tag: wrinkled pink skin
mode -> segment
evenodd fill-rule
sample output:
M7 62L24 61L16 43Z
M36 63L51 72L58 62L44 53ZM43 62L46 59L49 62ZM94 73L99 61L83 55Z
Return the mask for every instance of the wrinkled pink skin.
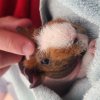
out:
M45 79L43 83L45 85L52 89L54 89L54 91L58 93L58 94L62 96L64 94L67 92L68 87L70 87L69 82L71 82L70 85L73 81L74 80L78 78L81 78L85 76L86 76L86 66L87 68L89 64L92 60L94 56L95 50L95 45L96 41L94 40L93 39L90 43L87 36L82 34L80 34L76 37L78 37L78 39L84 42L87 49L87 51L82 60L82 61L77 64L77 66L71 74L63 78L59 79L54 79L47 77L45 77Z

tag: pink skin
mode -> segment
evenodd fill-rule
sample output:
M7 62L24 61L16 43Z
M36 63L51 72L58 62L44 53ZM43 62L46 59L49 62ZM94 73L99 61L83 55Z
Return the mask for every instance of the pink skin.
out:
M32 44L32 42L24 36L23 36L16 32L16 28L20 26L22 27L29 28L33 25L32 24L30 20L28 19L19 19L12 17L9 16L7 17L0 18L0 75L1 75L7 70L8 70L9 67L8 66L15 63L19 62L22 56L22 55L26 55L27 56L32 54L34 50L34 44Z
M7 93L0 93L0 100L14 100L13 96L11 94Z
M73 80L78 79L76 78L81 78L85 76L86 76L86 69L82 69L88 67L88 65L92 60L94 56L95 46L95 42L97 41L93 40L88 44L88 37L87 36L82 34L78 34L77 38L79 38L77 39L83 42L81 43L84 43L86 47L84 48L87 48L87 51L83 58L81 62L79 62L73 72L69 75L63 78L59 79L54 79L47 77L45 79L43 83L45 85L52 89L53 89L52 86L58 88L62 87L61 88L63 89L67 87L67 83L72 81ZM58 92L61 96L63 94L58 90L57 94Z
M7 93L0 93L0 100L5 100L6 94Z

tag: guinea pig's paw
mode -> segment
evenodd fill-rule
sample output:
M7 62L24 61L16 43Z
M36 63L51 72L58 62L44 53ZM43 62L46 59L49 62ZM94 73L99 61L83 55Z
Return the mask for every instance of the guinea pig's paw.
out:
M35 100L62 100L59 95L58 95L53 91L46 87L42 85L39 86L33 89L34 93L33 91L35 98Z

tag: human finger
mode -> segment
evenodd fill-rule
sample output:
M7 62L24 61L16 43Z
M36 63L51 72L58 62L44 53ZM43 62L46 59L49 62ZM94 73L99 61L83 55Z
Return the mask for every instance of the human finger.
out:
M34 51L34 44L30 41L32 40L30 40L26 37L21 35L14 32L4 30L0 29L0 50L1 50L13 53L21 55L31 55Z
M19 62L21 60L21 56L14 54L2 51L0 51L0 72L3 72L7 69L1 69L6 67L4 66L8 66L15 63Z
M21 27L31 27L32 25L32 23L30 19L24 18L20 19L10 16L6 17L0 18L0 28L5 29L11 30L12 31L16 31L16 28L20 26Z

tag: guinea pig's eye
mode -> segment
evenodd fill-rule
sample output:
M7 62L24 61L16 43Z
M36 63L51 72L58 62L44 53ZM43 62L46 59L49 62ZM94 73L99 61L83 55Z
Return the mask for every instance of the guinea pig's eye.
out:
M74 44L78 42L78 38L75 38L74 43Z
M49 65L48 64L50 63L49 59L45 58L46 59L41 60L41 64Z

